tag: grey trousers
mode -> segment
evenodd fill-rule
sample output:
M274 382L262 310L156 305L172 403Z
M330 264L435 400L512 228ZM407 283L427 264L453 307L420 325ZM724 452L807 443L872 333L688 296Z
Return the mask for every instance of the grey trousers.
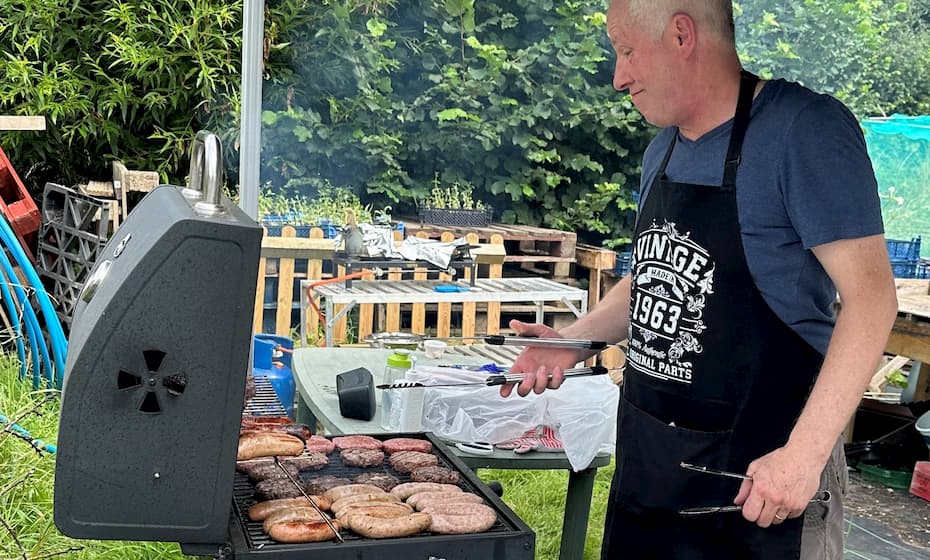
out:
M836 443L830 458L821 474L820 490L827 490L832 494L829 503L813 503L805 510L803 527L800 560L843 560L844 533L843 502L847 491L848 477L842 436Z

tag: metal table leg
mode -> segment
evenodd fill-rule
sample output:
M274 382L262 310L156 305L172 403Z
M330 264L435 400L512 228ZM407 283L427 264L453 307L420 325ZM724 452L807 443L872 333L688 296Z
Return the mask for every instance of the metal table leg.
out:
M562 537L560 545L560 560L582 560L583 556L593 490L597 468L590 467L578 472L570 471L563 523Z
M309 408L302 394L299 394L296 413L296 422L310 427L311 431L316 432L316 418L312 411Z

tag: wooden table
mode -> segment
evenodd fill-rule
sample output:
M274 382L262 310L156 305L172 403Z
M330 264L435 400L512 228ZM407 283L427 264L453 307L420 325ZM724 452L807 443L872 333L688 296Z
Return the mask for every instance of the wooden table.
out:
M311 425L318 421L331 435L386 433L380 426L380 396L376 392L379 408L371 422L345 418L340 414L335 387L337 374L358 367L366 367L378 380L391 350L345 347L341 348L298 348L293 353L293 372L299 396L297 417L299 422ZM531 453L518 455L510 451L495 450L492 455L482 456L467 454L455 448L450 449L471 468L519 469L524 470L547 469L561 469L569 471L560 550L560 560L578 560L582 559L596 470L610 463L609 455L599 454L585 470L573 472L564 453ZM443 363L482 364L488 361L481 353L481 346L452 347L440 361L427 360L421 353L416 353L420 363ZM491 352L495 354L510 350L495 347ZM511 492L520 492L521 488L511 488Z
M435 280L387 280L372 282L354 282L350 288L341 283L316 287L315 291L325 303L324 314L326 319L324 325L326 347L334 345L334 324L355 306L361 304L399 304L503 302L533 302L536 306L536 322L544 323L545 302L560 302L567 306L577 317L587 313L588 297L587 291L542 278L508 278L504 279L477 279L473 285L465 281L454 282ZM303 327L306 323L304 315L308 306L306 287L312 282L304 280L301 284L301 340L307 340ZM440 316L437 322L437 337L450 337L449 312L444 316ZM453 292L439 292L435 290L440 285L456 286L465 291ZM336 305L345 306L336 313Z
M886 353L904 356L920 362L914 400L918 401L930 399L930 293L930 280L895 279L898 301L898 315L886 346Z

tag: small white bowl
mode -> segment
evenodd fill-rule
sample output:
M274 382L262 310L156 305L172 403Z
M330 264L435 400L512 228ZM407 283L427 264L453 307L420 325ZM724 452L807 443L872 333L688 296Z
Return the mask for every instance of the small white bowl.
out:
M422 343L423 345L424 353L427 358L434 359L438 359L442 357L447 346L446 342L439 340L426 340Z

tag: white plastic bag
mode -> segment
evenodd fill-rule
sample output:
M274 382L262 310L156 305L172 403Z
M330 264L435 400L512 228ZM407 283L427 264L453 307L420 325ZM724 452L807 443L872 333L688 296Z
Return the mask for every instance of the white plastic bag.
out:
M424 430L453 441L500 443L520 437L529 429L546 423L556 428L572 468L577 471L586 468L597 454L601 452L613 454L615 449L616 425L619 390L605 375L568 380L557 390L547 390L541 395L531 394L523 398L514 395L505 399L500 396L498 387L424 388L422 424ZM488 372L474 372L453 368L416 366L422 382L428 386L432 384L481 381L487 378Z

